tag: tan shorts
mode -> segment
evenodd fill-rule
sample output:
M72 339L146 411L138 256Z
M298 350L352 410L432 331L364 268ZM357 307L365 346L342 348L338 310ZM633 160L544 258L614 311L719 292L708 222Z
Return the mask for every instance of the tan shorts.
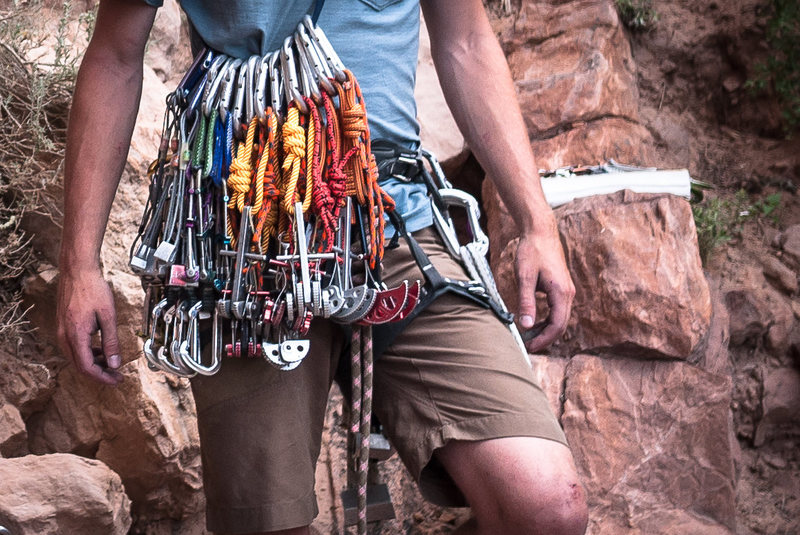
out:
M416 318L376 363L374 374L374 410L394 447L427 498L440 505L466 505L461 494L434 456L435 450L453 439L470 441L513 436L543 437L566 444L566 439L532 373L505 325L491 312L456 296L444 295ZM282 372L257 359L228 359L216 376L194 378L192 384L197 406L209 530L236 533L279 530L310 524L318 511L313 485L329 388L341 352L347 342L337 325L317 318L310 334L312 351L295 371ZM454 279L467 278L430 228L414 234L441 274ZM405 279L423 279L402 239L400 248L386 252L384 278L389 285Z

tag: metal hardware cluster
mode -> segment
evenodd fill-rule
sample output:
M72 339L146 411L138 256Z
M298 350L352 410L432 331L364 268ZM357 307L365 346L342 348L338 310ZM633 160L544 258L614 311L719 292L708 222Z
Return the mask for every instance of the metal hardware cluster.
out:
M260 357L282 370L296 369L310 349L307 336L313 317L366 325L401 320L413 310L421 294L419 281L387 289L370 275L382 254L383 209L394 206L377 185L377 168L369 148L369 136L356 79L345 69L322 31L307 16L277 52L242 60L203 50L174 93L168 96L160 150L149 170L149 197L130 259L130 267L140 276L147 295L143 321L144 353L151 368L183 376L216 374L224 357ZM363 276L354 278L354 268L364 263Z

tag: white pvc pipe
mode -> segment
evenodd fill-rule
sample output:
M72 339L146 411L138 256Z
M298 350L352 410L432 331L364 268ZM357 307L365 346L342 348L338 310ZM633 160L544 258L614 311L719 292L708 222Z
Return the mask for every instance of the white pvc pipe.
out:
M602 194L607 194L626 189L639 193L668 193L684 197L690 198L691 177L686 169L668 170L623 172L586 175L577 175L542 178L541 182L545 197L549 205L554 208L578 198Z

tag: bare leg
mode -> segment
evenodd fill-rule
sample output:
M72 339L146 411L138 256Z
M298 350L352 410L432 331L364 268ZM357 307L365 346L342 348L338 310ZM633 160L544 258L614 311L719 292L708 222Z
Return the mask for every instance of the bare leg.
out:
M457 533L463 534L544 535L579 535L584 534L588 520L585 493L578 479L571 453L567 447L554 441L531 437L510 437L476 442L452 441L437 452L437 456L470 503L474 519L464 525Z

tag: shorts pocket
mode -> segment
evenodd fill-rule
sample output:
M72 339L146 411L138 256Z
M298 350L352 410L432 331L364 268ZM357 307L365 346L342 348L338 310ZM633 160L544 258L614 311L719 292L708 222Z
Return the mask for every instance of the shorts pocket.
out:
M363 3L376 10L376 11L380 11L389 6L399 2L403 0L358 0Z

